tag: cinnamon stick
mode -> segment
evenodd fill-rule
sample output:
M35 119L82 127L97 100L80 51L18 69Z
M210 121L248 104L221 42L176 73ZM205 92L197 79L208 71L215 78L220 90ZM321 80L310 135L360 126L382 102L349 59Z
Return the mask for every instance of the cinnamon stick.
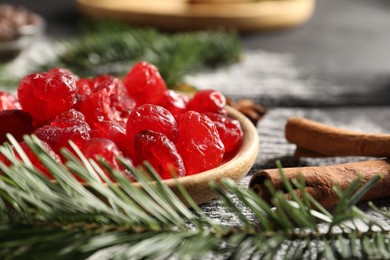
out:
M306 119L297 117L289 119L285 128L285 136L288 141L297 145L297 146L316 153L331 156L358 156L381 157L390 157L390 134L373 134L357 132L333 127Z
M328 166L293 168L286 168L283 170L285 175L288 180L297 179L300 175L304 178L306 186L305 190L315 198L319 203L325 207L332 207L338 204L338 197L332 188L337 185L343 190L360 175L361 179L361 185L363 185L374 176L379 175L383 176L380 182L372 189L365 194L361 201L365 201L388 197L390 196L390 160L373 160L369 161L358 162ZM254 174L248 186L257 193L264 199L270 203L271 198L271 194L265 186L264 182L268 179L275 189L283 191L286 199L291 199L291 196L285 188L280 174L278 169L261 170ZM300 190L296 189L295 192L301 197Z
M255 103L253 100L247 99L240 99L236 101L236 102L231 99L227 99L227 103L230 107L231 106L239 111L243 114L255 125L256 125L259 120L261 120L266 113L267 112L267 108L260 104Z

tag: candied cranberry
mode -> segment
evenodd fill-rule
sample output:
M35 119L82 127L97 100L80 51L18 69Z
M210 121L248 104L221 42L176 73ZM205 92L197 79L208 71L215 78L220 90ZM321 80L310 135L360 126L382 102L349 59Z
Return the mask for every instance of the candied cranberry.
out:
M0 112L0 144L1 144L7 141L6 134L9 133L18 141L23 141L22 135L31 134L33 130L32 122L32 118L30 114L21 110L4 110Z
M243 134L239 121L228 117L227 116L213 113L205 113L215 124L217 128L218 132L225 147L225 154L236 150L241 143Z
M87 158L91 158L96 160L100 158L99 157L103 158L106 162L116 169L120 169L118 162L116 158L120 156L122 156L122 154L114 142L105 138L94 138L85 142L81 150L85 156Z
M160 102L160 105L165 108L176 118L181 114L185 113L187 109L188 97L180 94L172 90L167 90L163 98Z
M127 123L126 127L126 131L127 135L132 142L136 134L143 130L151 130L162 133L168 137L171 141L175 142L177 138L178 134L177 122L170 112L163 107L151 104L145 104L133 110L130 114Z
M190 175L214 168L220 165L224 154L224 146L221 140L215 125L207 116L194 111L188 111L180 117L178 126L179 128L179 136L176 145L177 149L183 160L186 169L187 175Z
M149 162L161 177L163 179L167 179L172 178L172 171L177 177L181 177L185 175L185 168L181 156L179 155L173 142L170 141L164 134L152 131L153 130L145 130L135 135L134 148L136 152L135 157L135 165L141 165L145 161Z
M12 94L11 93L5 92L0 91L0 111L3 110L8 110L21 109L20 103L19 102L16 97Z
M55 116L72 108L76 101L76 86L74 77L67 73L54 72L54 73L43 72L41 73L26 75L22 80L18 90L18 97L23 110L30 113L37 122L42 122L54 118Z
M76 83L76 89L77 97L78 101L79 101L85 98L85 96L87 96L91 95L94 91L95 85L95 81L94 83L93 79L85 78L80 78Z
M83 98L83 96L87 96L97 92L103 89L107 89L110 94L115 91L115 89L119 87L123 87L121 82L119 79L107 74L103 74L93 78L82 78L80 79L76 82L78 98Z
M84 116L79 112L72 109L68 111L63 113L62 113L55 118L56 119L49 124L51 125L45 125L35 130L34 133L37 137L44 141L48 143L56 153L60 153L60 148L65 147L72 150L69 144L69 140L72 140L80 149L86 141L90 139L90 129L89 125L84 121Z
M110 92L109 92L111 104L111 108L114 112L116 116L114 120L121 122L128 118L130 112L136 107L136 103L134 99L129 96L126 88L121 80L117 78L111 76L107 76L103 83L110 86Z
M69 109L71 110L62 113L57 116L51 123L52 126L55 126L60 128L64 128L76 126L81 126L86 128L89 129L89 127L85 122L85 118L83 114L73 109Z
M19 143L19 144L33 165L43 173L47 178L52 179L54 179L52 175L30 148L30 147L24 142ZM61 163L61 161L59 157L51 148L46 142L42 141L41 140L41 145L42 147L56 162ZM0 154L0 161L4 162L4 163L10 167L11 163L4 155ZM13 149L16 158L21 159L20 155L17 153L15 149Z
M95 128L90 132L91 136L91 138L106 138L112 141L116 144L123 154L125 156L129 158L133 158L133 149L132 144L126 134L126 130L125 127L115 122L111 121L103 121Z
M222 93L218 91L212 90L200 90L191 98L188 104L188 110L193 110L202 113L209 112L213 113L226 114L226 108L225 110L226 103L226 99Z
M124 123L130 112L135 106L135 101L128 96L127 91L120 79L107 75L102 75L91 79L82 79L77 82L77 87L78 101L75 108L84 114L88 123L93 127L103 121L112 120Z
M109 96L107 90L104 89L87 97L82 101L78 102L75 108L85 115L85 120L86 118L87 123L93 127L98 124L102 121L107 120L111 120L115 117L110 107L110 101Z
M79 77L70 70L65 68L53 68L48 71L50 73L66 73L72 76L75 80L75 81L79 80Z
M124 80L125 87L126 87L129 95L134 98L138 106L140 105L149 103L156 104L162 99L167 88L165 83L158 70L155 66L150 64L146 62L137 62L133 67L126 76Z

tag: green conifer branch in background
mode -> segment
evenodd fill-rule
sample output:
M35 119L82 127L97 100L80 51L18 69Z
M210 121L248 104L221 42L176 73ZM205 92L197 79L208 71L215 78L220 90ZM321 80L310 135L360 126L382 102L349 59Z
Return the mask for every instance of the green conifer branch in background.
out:
M30 73L44 71L56 67L64 67L83 77L90 77L99 74L108 73L121 76L127 73L133 63L140 60L144 60L156 65L169 87L173 88L181 84L185 75L207 68L228 64L240 60L241 46L238 34L234 32L223 30L200 31L177 33L163 33L151 28L141 28L113 22L91 22L83 24L80 36L69 39L60 39L52 41L51 48L54 53L54 57L47 58L43 57L38 60L34 58L27 59L27 64ZM0 85L18 84L20 77L10 77L4 68L0 68Z
M222 184L211 183L211 188L218 193L226 208L239 219L240 224L234 226L217 223L205 215L199 207L187 208L158 177L152 168L146 164L144 170L136 169L122 161L128 172L137 180L137 184L102 162L98 163L86 159L74 145L75 153L63 151L68 161L66 166L57 163L41 147L37 138L27 136L25 140L34 152L55 178L55 182L46 179L32 166L14 139L9 139L25 162L18 161L8 145L0 146L0 152L13 162L13 167L0 163L0 222L0 258L5 259L84 259L99 253L104 254L104 259L165 259L169 257L180 259L200 259L205 256L218 257L225 259L240 259L252 257L271 259L278 256L288 259L313 259L390 258L390 233L378 223L355 206L357 200L380 180L380 176L374 178L359 189L359 178L346 191L338 191L341 197L339 206L331 211L324 209L303 189L304 185L302 181L285 182L286 189L292 191L293 185L302 189L303 200L293 195L293 201L286 201L279 191L273 191L272 205L267 203L252 191L239 186L230 179L222 180ZM389 209L379 209L372 205L372 209L386 220L390 220ZM73 178L73 173L88 182L88 188ZM187 204L195 204L183 189L182 197L187 198ZM236 203L241 203L251 214L241 212ZM107 178L105 171L112 173L114 182ZM231 200L231 196L235 196L238 200Z

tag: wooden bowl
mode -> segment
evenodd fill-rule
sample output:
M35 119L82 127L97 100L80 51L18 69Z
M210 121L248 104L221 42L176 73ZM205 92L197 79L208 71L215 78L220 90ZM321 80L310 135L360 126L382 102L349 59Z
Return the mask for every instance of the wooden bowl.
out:
M168 0L76 0L77 6L81 13L87 16L102 19L112 19L124 21L137 25L157 27L166 30L190 30L197 29L218 28L222 27L242 31L254 31L286 28L299 25L306 21L311 17L315 7L315 0L270 0L266 1L242 0Z
M213 181L219 182L218 181L224 178L229 178L237 181L244 177L249 171L254 163L258 153L259 140L257 130L251 121L238 111L228 106L228 112L230 117L236 119L240 122L243 132L243 138L242 143L237 153L229 160L225 162L220 166L216 168L200 173L193 175L182 177L178 179L196 203L201 204L211 200L217 197L217 194L209 187L209 183ZM175 184L174 180L165 180L162 182L166 183L180 198L180 193Z

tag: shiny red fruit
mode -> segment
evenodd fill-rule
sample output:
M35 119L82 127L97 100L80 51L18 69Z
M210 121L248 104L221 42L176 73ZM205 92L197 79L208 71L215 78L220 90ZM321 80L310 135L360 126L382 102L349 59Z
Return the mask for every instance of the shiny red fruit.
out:
M80 149L86 141L90 139L90 129L89 125L84 121L84 116L79 112L72 109L57 116L49 125L45 125L35 130L34 133L38 138L48 143L55 152L59 154L62 147L65 147L72 151L72 149L69 144L69 140L72 140Z
M175 142L177 138L178 134L177 122L171 113L163 107L151 104L145 104L133 110L130 114L127 123L126 127L126 131L128 138L132 141L134 140L134 136L141 131L146 130L152 130L163 134L167 136L169 140Z
M164 94L167 89L165 82L161 76L158 70L155 66L150 64L146 62L137 62L132 68L126 76L124 80L124 84L127 89L129 96L133 98L136 102L137 106L149 103L156 104L163 98Z
M79 80L79 77L70 70L66 68L62 68L60 67L58 68L53 68L48 71L50 73L66 73L72 76L73 77L75 81Z
M77 102L76 109L85 115L85 118L88 124L92 127L99 124L102 121L112 120L115 116L113 112L110 108L110 99L107 90L104 89L100 91L87 96L83 101Z
M5 134L9 133L18 141L23 141L23 135L31 134L33 130L32 122L32 118L30 114L21 110L4 110L0 112L0 144L2 144L8 140Z
M77 93L78 101L75 108L84 114L89 125L93 127L103 121L114 121L124 123L130 112L136 105L134 100L128 96L127 91L120 79L107 75L102 75L91 79L80 79L77 83Z
M183 160L186 169L187 175L195 174L204 171L217 167L221 164L225 151L223 143L221 140L215 125L207 116L194 111L189 111L181 116L178 124L179 128L179 136L176 145L177 149Z
M193 110L201 113L205 113L208 112L213 113L226 114L226 108L225 110L226 102L226 98L221 92L213 90L200 90L191 98L187 106L188 110Z
M97 160L100 158L104 159L107 163L116 169L120 169L118 162L116 158L123 155L119 149L114 142L105 138L94 138L85 142L82 148L81 149L82 152L86 158L91 158Z
M213 113L205 113L214 123L216 126L221 139L225 147L225 153L233 152L238 148L242 141L243 133L239 121L228 117L224 115Z
M4 92L0 91L0 111L5 110L10 110L21 109L21 106L18 100L13 94L6 92Z
M91 95L93 92L94 94L95 87L95 83L93 79L86 78L82 78L76 81L76 88L77 100L79 101L85 99L85 97Z
M187 110L187 106L189 99L188 97L180 94L172 90L167 90L164 95L163 99L160 101L160 105L165 108L176 118L178 118L180 114L184 114Z
M30 113L36 122L41 123L51 119L61 113L70 110L76 102L76 85L74 77L67 73L55 72L51 73L45 72L24 76L18 89L18 98L23 110Z
M181 177L186 175L186 173L183 161L181 157L178 153L176 148L174 144L163 134L149 130L145 130L135 135L134 150L136 151L135 155L135 159L134 163L141 166L144 161L148 161L153 167L162 179L168 179L173 177L172 174L174 174L174 176Z
M115 122L109 121L104 121L90 131L91 138L106 138L114 142L122 152L124 156L129 158L133 158L133 142L130 142L130 141L126 134L126 130L124 126Z

